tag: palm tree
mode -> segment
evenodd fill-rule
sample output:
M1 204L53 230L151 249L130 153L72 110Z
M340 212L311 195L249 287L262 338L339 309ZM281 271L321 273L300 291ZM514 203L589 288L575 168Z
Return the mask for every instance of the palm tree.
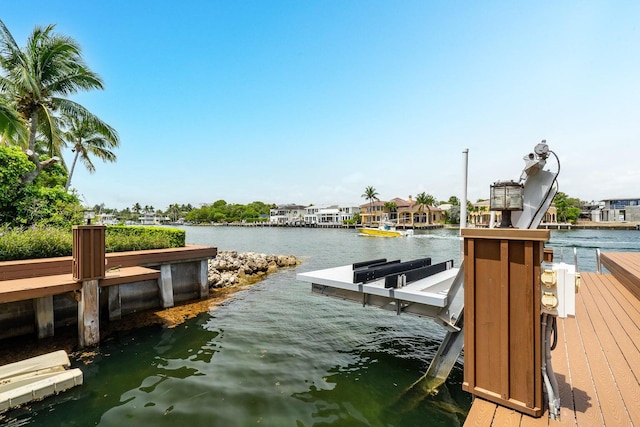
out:
M14 145L14 141L26 141L27 137L27 129L26 124L15 109L11 106L9 101L3 97L0 92L0 145L5 146Z
M55 155L63 144L60 137L60 131L57 114L94 121L96 117L80 104L64 98L81 90L103 89L102 79L86 66L82 58L80 46L73 38L53 33L55 26L36 27L30 35L24 48L20 48L4 23L0 19L0 66L6 72L0 76L0 91L27 124L28 139L23 147L24 152L36 166L35 170L22 177L22 183L33 181L43 168L58 161ZM48 145L50 158L41 162L36 147L36 136L39 134L43 135Z
M415 200L415 203L418 207L419 212L422 213L424 212L424 208L426 207L428 211L428 224L431 224L431 212L430 207L434 205L436 202L435 198L431 195L424 192L418 194Z
M90 157L92 155L106 162L116 162L116 155L109 149L119 147L119 139L116 131L108 125L100 121L96 122L76 117L71 117L64 119L67 129L63 134L63 139L68 142L73 146L74 157L65 186L65 191L69 188L77 160L81 161L90 173L95 173L95 167Z
M362 197L369 201L370 209L369 209L371 214L373 214L372 206L373 202L374 201L378 201L379 199L378 197L379 195L375 189L375 188L371 186L367 186L364 193L363 193L361 197ZM372 222L374 221L369 221Z

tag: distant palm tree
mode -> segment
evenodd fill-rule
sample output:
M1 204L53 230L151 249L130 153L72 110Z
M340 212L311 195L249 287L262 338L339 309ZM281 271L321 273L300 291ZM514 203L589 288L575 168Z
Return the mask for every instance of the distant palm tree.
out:
M419 212L422 213L424 212L424 208L426 207L428 211L428 224L431 224L431 212L430 207L434 205L436 202L435 198L431 195L424 192L418 194L415 200L415 203L418 207Z
M397 220L397 204L392 201L388 201L384 203L384 207L390 212L389 219L392 220ZM395 215L391 215L394 214L395 212Z
M69 188L77 160L79 159L90 173L95 172L95 167L90 157L94 156L106 162L116 162L116 155L109 149L118 147L119 143L119 139L116 131L108 125L99 120L87 120L86 118L70 117L65 119L66 130L63 134L63 139L72 145L72 150L75 154L68 176L65 186L66 191Z
M379 199L378 197L379 195L375 189L375 188L371 186L367 186L364 193L363 193L361 197L362 197L369 201L370 209L370 213L373 214L372 206L373 202L374 201L378 201ZM373 220L373 215L372 218Z
M132 208L132 211L137 214L141 213L142 207L140 204L141 203L135 203Z
M21 182L32 182L43 168L58 161L54 156L62 144L57 114L95 119L94 115L81 105L65 98L81 90L102 89L103 85L100 77L89 69L82 58L80 47L76 41L69 37L53 33L55 25L50 25L44 28L36 27L30 35L24 48L20 48L2 20L0 20L0 66L4 71L0 76L0 92L27 124L28 138L22 146L30 161L36 165L35 169L22 177ZM35 140L38 134L44 135L48 145L50 158L40 162Z
M167 215L171 217L173 223L174 222L175 223L180 218L181 212L180 206L177 204L172 204L168 207L167 211Z

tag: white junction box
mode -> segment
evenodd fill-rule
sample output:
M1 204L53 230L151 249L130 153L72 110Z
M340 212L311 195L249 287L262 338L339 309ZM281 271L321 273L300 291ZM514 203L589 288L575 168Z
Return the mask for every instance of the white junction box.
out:
M575 295L578 291L580 283L580 273L575 271L575 266L570 264L560 263L543 262L541 265L541 284L542 312L564 318L568 316L575 316Z

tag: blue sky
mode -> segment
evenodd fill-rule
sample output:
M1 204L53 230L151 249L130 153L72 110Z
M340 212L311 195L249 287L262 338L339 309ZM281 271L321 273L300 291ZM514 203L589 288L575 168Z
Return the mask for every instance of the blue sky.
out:
M72 184L88 205L101 204L120 209L139 203L165 209L170 203L211 203L222 198L229 203L366 203L361 196L366 186L373 186L384 200L426 192L443 201L462 192L463 149L469 149L469 200L488 197L491 182L519 178L524 163L522 157L544 138L561 160L560 191L584 200L640 196L640 1L495 2L335 0L317 1L147 1L113 0L106 2L59 0L3 1L0 17L22 47L35 25L57 24L56 30L79 41L88 65L103 78L106 90L80 94L73 97L119 131L121 142L115 165L96 161L96 174L77 168Z

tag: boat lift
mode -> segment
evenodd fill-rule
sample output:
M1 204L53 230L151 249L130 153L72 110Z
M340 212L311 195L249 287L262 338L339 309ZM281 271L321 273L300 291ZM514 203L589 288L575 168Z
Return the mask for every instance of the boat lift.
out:
M312 292L327 296L359 302L364 306L373 306L394 311L398 314L407 313L436 319L445 328L447 332L424 377L430 389L435 389L445 382L464 346L464 263L455 268L452 260L432 265L430 257L411 261L379 259L297 274L297 280L312 283ZM491 203L492 209L501 203L505 206L494 210L502 210L503 222L500 227L511 226L505 219L513 224L514 228L537 229L557 192L556 180L560 170L559 160L544 141L534 147L534 152L524 156L525 166L518 182L497 182L492 186ZM550 153L557 159L557 172L543 170ZM466 209L461 212L462 220L466 220ZM466 206L466 194L463 194L462 203ZM466 192L466 160L465 156L465 188ZM520 188L520 192L510 192L515 188ZM520 206L513 209L513 203Z

